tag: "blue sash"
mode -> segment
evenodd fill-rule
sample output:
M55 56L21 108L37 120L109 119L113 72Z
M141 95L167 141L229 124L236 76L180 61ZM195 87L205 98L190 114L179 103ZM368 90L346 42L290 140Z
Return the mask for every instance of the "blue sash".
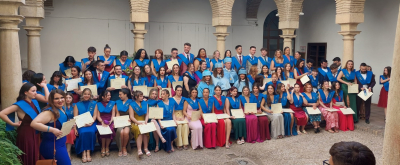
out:
M176 102L174 98L173 101L174 99L174 106L175 110L183 110L184 102L186 99L185 97L182 97L179 103Z
M265 61L263 57L261 55L259 58L258 56L258 60L262 63L263 66L268 66L266 67L270 68L270 58L268 57L266 57L268 61Z
M253 85L255 81L249 73L247 76L249 81L250 81Z
M222 102L221 106L216 98L213 98L213 102L214 106L217 110L223 110L225 106L225 102L226 98L225 96L221 96L221 102Z
M25 100L21 100L17 102L12 105L17 105L20 109L24 111L26 115L30 115L28 116L33 120L35 119L38 114L35 111ZM41 113L41 111L38 104L37 100L33 99L30 101L32 101L36 108L39 113ZM8 116L9 119L13 122L15 122L15 113L10 113ZM6 124L6 131L10 131L14 130L14 127L8 124Z
M108 73L110 72L104 71L103 70L102 76L100 81L98 81L98 76L96 71L94 71L92 72L94 81L98 86L98 88L103 88L105 85L108 79L110 74Z
M328 71L327 76L330 82L337 82L338 81L337 78L338 75L340 74L338 72L335 77L334 77L332 72L330 71Z
M160 100L156 100L148 99L147 102L150 107L152 107L156 106L159 101Z
M213 62L213 66L215 69L215 64L219 63L223 63L223 60L219 59L218 60L218 61L214 59L211 59L212 64Z
M343 91L341 90L339 94L339 97L335 97L335 99L337 102L342 102L343 101ZM339 97L340 97L340 98Z
M174 79L173 75L170 75L167 77L168 79L171 83L172 86L172 82L176 82L175 77ZM179 76L178 81L183 81L183 77L181 76ZM175 90L175 89L174 88L174 90Z
M289 72L289 78L295 79L294 78L294 73L293 72ZM286 74L283 74L283 80L288 80L288 76L287 78Z
M213 97L212 97L208 99L208 104L206 105L204 100L203 98L198 100L199 103L202 109L203 113L211 113L212 111L213 103L213 99L214 101Z
M257 101L254 103L257 103L257 108L260 108L261 102L262 100L265 96L261 93L260 92L258 97L257 97L252 93L250 97L255 99L250 102L253 103L252 101Z
M321 101L322 99L323 103L327 104L331 102L333 97L335 93L335 91L329 91L329 93L328 97L326 97L324 91L322 89L318 89L319 92L321 96Z
M145 82L143 78L139 78L137 82L135 79L131 78L130 82L131 80L131 84L132 88L134 86L140 86L145 85Z
M58 119L57 119L61 124L61 125L67 121L68 119L67 115L64 113L65 112L59 109L56 110L58 110L60 115ZM48 111L52 111L54 110L50 107L49 107L45 109L45 111L48 110Z
M61 63L59 64L60 70L61 71L64 76L65 74L65 70L66 70L71 68L67 66L64 66L64 63ZM79 68L83 68L81 66L81 62L75 62L74 66L78 66Z
M281 103L283 108L285 105L286 107L287 101L287 93L284 93L283 92L282 97L281 99L279 94L275 95L274 96L274 103Z
M142 78L146 86L151 87L155 86L154 85L154 80L158 78L157 77L153 75L151 75L150 78L147 76Z
M289 54L289 58L287 58L287 56L283 54L282 57L283 55L284 61L287 61L283 63L285 64L288 63L290 63L291 67L294 67L295 64L293 64L294 62L294 57L290 55ZM284 67L283 65L282 67Z
M362 85L366 85L371 83L372 75L373 73L371 71L367 71L366 75L366 79L363 78L360 71L357 71L356 73L357 79Z
M138 60L140 59L136 59L134 60L138 66L143 67L147 64L148 64L150 60L148 59L143 59L143 61Z
M271 77L270 73L267 77L266 76L260 73L259 75L263 76L265 80L265 78L267 78L271 78Z
M140 106L135 102L137 101L132 101L130 104L133 109L137 114L138 116L142 116L146 114L147 112L147 101L143 101L141 102L141 106Z
M340 70L344 73L343 74L346 78L346 79L350 81L350 80L354 80L355 76L355 70L354 68L352 72L351 70L351 74L350 72L349 74L347 69L345 69Z
M120 65L122 70L124 70L128 68L129 68L129 67L132 62L132 60L128 59L127 58L124 64L122 64L120 60L116 60L116 65Z
M178 54L178 56L187 66L189 63L193 63L194 57L194 56L191 52L190 54L190 59L192 60L189 61L186 56L182 54Z
M168 78L166 77L164 77L164 80L158 79L156 79L157 86L161 86L163 88L167 88L168 84Z
M239 69L241 66L238 60L234 57L232 57L232 68L230 69L235 69L233 68Z
M89 58L85 58L81 59L81 62L85 63L89 61ZM90 66L88 65L85 67L88 68Z
M158 59L152 59L152 62L154 67L157 73L158 72L159 72L160 67L161 67L165 66L165 62L163 59L159 64L157 60Z
M187 73L191 79L192 78L194 80L196 80L194 76L194 75L187 71L184 73Z
M239 109L240 107L240 100L237 96L234 101L232 97L227 97L229 100L230 106L231 104L232 109Z
M247 61L252 65L257 65L258 61L258 58L254 56L254 59L253 59L248 55L247 57L246 55L246 60L244 61L248 62Z
M327 71L329 72L326 72L323 70L321 69L323 68L318 68L319 73L325 77L327 76L327 73L331 72L330 71L330 68L327 68Z
M197 109L195 110L199 109L199 103L198 105L199 101L197 98L194 102L191 98L185 98L185 101L189 102L188 103L192 108L193 109Z
M309 70L306 66L303 67L304 73L308 73L306 72L311 73L313 68L312 66Z
M210 62L209 58L205 58L206 63L207 65L207 69L211 68L210 67ZM200 63L202 60L201 58L196 58L196 61L197 59Z
M315 78L311 75L309 75L310 80L312 87L317 87L318 85L318 80L316 76Z
M301 97L299 94L299 98L295 95L297 94L293 94L293 105L294 103L295 107L299 107L297 108L302 107L303 103L302 95Z
M388 81L384 83L383 82L384 89L387 91L389 91L389 81ZM386 80L387 78L386 79L384 75L382 75L379 77L383 80ZM380 84L382 84L381 82Z
M173 98L169 98L169 105L167 106L166 107L163 101L160 101L156 104L161 108L163 108L163 120L173 120L172 113L173 115L174 102Z
M115 104L115 102L113 101L109 101L106 107L104 107L104 106L101 102L97 102L97 106L100 113L110 113L112 110Z
M82 101L81 101L77 103L76 104L76 105L78 109L79 114L78 112L79 116L80 115L87 112L91 112L90 113L93 117L94 110L96 105L96 101L90 101L89 106L88 104L88 108L87 109Z
M317 93L313 92L311 92L311 98L310 98L304 93L302 93L302 94L309 104L310 103L317 103L318 99L318 97Z
M105 57L103 56L98 56L98 59L103 60L105 63L105 61L109 61L110 63L106 66L110 66L113 65L113 61L115 60L115 56L111 56L107 59L109 60L105 60Z
M282 63L277 63L275 59L274 57L273 59L275 68L278 67L284 67L285 64L290 62L288 60L284 55L283 59L284 59Z
M122 112L126 112L129 108L130 103L133 102L131 99L128 99L125 103L125 105L122 100L117 100L116 103L118 111Z
M202 72L199 71L201 70L199 70L194 73L197 75L201 80L202 78Z
M70 108L69 108L65 106L62 108L64 109L66 114L68 118L69 119L73 119L74 115L74 114L73 110L74 112L75 103L74 103L70 105Z

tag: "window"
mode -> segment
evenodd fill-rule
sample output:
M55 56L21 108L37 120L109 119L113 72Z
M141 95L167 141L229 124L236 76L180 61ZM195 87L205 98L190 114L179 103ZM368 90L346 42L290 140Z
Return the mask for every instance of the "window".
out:
M308 43L307 58L309 59L313 59L315 62L313 66L314 67L319 67L321 66L320 61L324 59L326 59L327 43Z

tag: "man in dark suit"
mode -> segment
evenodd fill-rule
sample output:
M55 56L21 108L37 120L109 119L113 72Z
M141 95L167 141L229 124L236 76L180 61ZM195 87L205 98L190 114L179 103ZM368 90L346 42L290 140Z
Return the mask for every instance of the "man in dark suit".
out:
M318 80L319 86L321 89L321 85L322 85L324 81L329 81L328 75L327 74L331 72L330 68L328 66L327 60L323 59L322 61L321 59L321 66L322 67L318 68Z
M369 92L373 92L373 87L374 87L376 83L375 79L375 75L371 72L373 71L367 71L367 66L365 63L361 63L360 68L360 70L356 72L357 84L358 82L359 90L360 92L364 91L366 94L367 90ZM365 121L368 125L370 123L369 120L371 108L371 97L369 98L365 101L359 97L358 96L356 101L357 103L358 114L360 114L359 109L361 108L362 104L364 104L365 112Z

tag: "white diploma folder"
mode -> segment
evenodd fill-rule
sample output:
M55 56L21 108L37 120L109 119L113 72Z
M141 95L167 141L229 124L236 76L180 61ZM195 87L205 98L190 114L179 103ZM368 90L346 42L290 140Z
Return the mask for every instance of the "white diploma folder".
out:
M142 125L138 125L139 129L141 134L144 134L155 131L156 129L155 124L153 122L149 122L149 123Z
M105 127L104 127L101 125L96 125L98 131L100 135L105 135L112 134L112 132L109 126Z
M64 123L63 122L62 129L61 128L62 135L59 137L57 137L57 140L69 134L70 133L72 128L75 124L75 119L71 119L71 120Z
M119 128L129 126L131 126L131 122L129 122L129 115L123 115L125 116L121 116L115 117L113 118L114 122L114 126L115 128Z
M75 121L76 124L78 128L80 128L84 126L86 125L84 124L89 124L94 122L93 118L90 113L91 112L88 112L84 113L80 115L74 117Z
M363 90L358 94L358 98L359 97L365 101L370 98L373 94L372 92L368 92L370 91L366 89Z
M314 109L313 107L306 107L306 109L308 113L308 114L313 115L321 114L320 110L318 108Z
M67 91L73 91L75 89L79 89L79 85L78 84L83 81L82 80L81 78L76 78L78 79L74 79L66 80L66 84L68 84Z

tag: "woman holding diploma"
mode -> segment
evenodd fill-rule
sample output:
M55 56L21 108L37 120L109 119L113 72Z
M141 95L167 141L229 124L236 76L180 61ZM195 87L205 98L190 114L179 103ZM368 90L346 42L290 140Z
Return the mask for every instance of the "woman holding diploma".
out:
M335 92L336 91L330 91L329 88L329 83L328 81L324 81L322 88L322 89L317 90L319 91L319 100L320 104L319 108L326 121L326 130L331 133L338 132L338 116L337 112L332 112L328 111L328 109L332 109L332 100L334 96Z
M139 66L135 66L133 69L133 71L131 75L131 77L128 83L130 84L129 88L132 92L133 89L133 86L140 86L145 85L145 82L141 75L142 75L140 70L141 70Z
M257 141L259 141L258 122L257 116L253 113L249 113L245 112L246 126L246 142L250 143L254 143ZM245 86L244 88L243 86L243 91L241 96L239 96L239 100L240 99L243 111L245 110L245 104L248 103L257 103L257 101L256 97L252 97L250 94L250 90L249 87Z
M197 83L194 74L194 65L191 63L189 63L187 69L188 67L188 71L186 71L183 75L183 97L190 97L189 94L189 90L197 85Z
M170 94L168 90L165 89L161 91L161 93L162 101L161 101L157 103L158 107L163 108L163 121L166 120L174 120L175 122L174 111L174 100L173 98L169 98ZM163 147L165 151L169 153L174 152L173 143L173 141L177 138L176 129L175 127L165 127L161 124L161 120L159 119L158 118L158 123L159 123L162 129L161 132L166 141L166 143L163 143Z
M345 106L336 104L336 102L343 102L343 92L339 83L340 82L333 82L332 85L332 90L336 91L335 92L333 102L333 108L337 109L339 111L337 111L339 119L339 129L343 131L351 130L352 131L354 130L354 126L353 115L347 114L348 115L343 114L340 108L348 108Z
M206 69L210 69L213 68L213 64L211 63L209 58L207 58L206 50L204 48L200 48L198 52L198 54L195 59L194 61L194 65L196 69L203 64L201 64L201 61L205 61L206 63Z
M310 83L306 83L304 86L304 93L302 93L303 97L307 100L307 102L303 108L303 109L307 114L310 120L314 127L314 132L319 134L320 130L321 114L312 114L310 115L307 110L306 107L311 107L314 109L316 109L319 105L319 101L318 103L319 97L318 99L318 94L314 92L313 91L312 85ZM340 85L339 86L340 88Z
M149 65L148 64L144 66L144 77L142 78L144 81L146 86L149 87L153 87L156 79L158 78L154 75L153 76L153 72Z
M142 150L142 143L144 147L144 150L147 156L151 156L151 154L149 150L148 149L148 140L149 136L146 132L146 134L141 134L140 130L138 125L143 125L147 124L148 118L148 114L147 112L148 106L146 101L143 101L143 93L140 91L135 91L134 94L135 101L131 101L130 105L133 109L129 109L129 115L130 119L133 123L132 122L131 130L134 135L136 142L138 150L138 156L140 157L143 155Z
M124 71L128 68L129 68L132 62L132 60L128 59L128 52L124 50L120 52L120 58L115 60L114 61L114 72L115 70L115 66L117 65L121 66L122 74L123 75L127 76L127 75Z
M70 78L65 79L68 80L81 78L83 82L83 77L80 76L81 70L79 67L75 66L74 65L71 69L71 73L72 77ZM73 103L75 103L79 102L80 99L80 95L77 93L82 93L79 90L79 88L75 89L72 90L74 91L69 91L72 93L73 97ZM66 84L66 88L68 86L67 82Z
M262 142L266 140L266 139L269 140L271 139L269 131L269 121L267 116L258 116L257 119L258 119L259 137L258 142ZM253 87L253 91L250 97L255 97L257 102L256 101L255 103L257 103L257 113L260 114L262 113L261 104L265 97L265 95L260 93L259 85L257 82ZM251 100L251 103L254 103L254 102L254 100ZM253 66L255 66L254 64Z
M136 53L135 57L134 58L134 62L133 60L132 66L139 66L141 68L141 72L143 72L144 65L149 64L150 62L150 60L147 54L147 51L144 49L139 49Z
M110 53L111 55L111 49L107 43L104 48L104 56L99 56L98 55L97 60L103 60L105 65L105 69L104 70L110 73L110 75L114 74L114 69L113 71L115 56L111 56Z
M97 129L96 125L92 123L86 124L82 127L77 129L77 131L75 131L76 136L78 136L75 145L75 151L78 155L82 153L82 161L83 163L92 161L90 154L92 150L93 152L96 141L96 133ZM75 104L74 111L74 116L77 116L87 112L89 112L92 117L94 121L96 121L98 113L94 113L95 111L96 105L96 101L93 101L93 96L91 90L87 88L82 91L82 96L81 101ZM90 72L91 74L90 70L86 70L89 71L84 73L88 73Z
M200 121L204 128L204 146L207 148L216 148L216 140L217 134L216 136L217 127L217 123L205 123L203 118L201 118ZM199 106L201 113L201 117L203 113L212 113L213 104L214 100L213 97L209 98L209 90L210 89L207 88L203 89L203 98L199 99Z
M164 67L166 64L164 60L162 59L164 59L163 55L163 51L161 49L157 49L156 51L155 49L155 58L153 59L152 60L151 64L152 72L154 76L157 76L157 74L159 71L160 67Z
M69 120L73 119L74 115L74 112L73 112L75 104L73 102L73 94L69 92L66 94L65 101L65 107L63 107L68 118L68 120ZM72 144L73 145L76 138L75 133L75 129L72 129L68 135L66 137L66 143L67 151L70 158L71 152L70 154L71 148Z
M102 135L98 134L98 138L101 143L101 157L109 156L109 146L115 135L113 120L114 117L116 112L115 102L111 100L111 93L106 90L101 93L101 94L98 100L97 105L95 109L95 113L97 113L97 125L100 125L104 127L108 127L112 130L112 134Z
M300 86L297 84L295 84L290 96L288 99L290 102L290 108L295 112L294 115L297 120L296 122L297 124L297 133L300 134L302 133L307 134L307 133L305 130L305 125L306 125L308 120L308 116L303 109L303 104L307 105L308 102L300 92Z
M95 84L94 82L93 75L91 71L89 70L85 70L84 73L84 77L82 81L83 82L78 83L78 85L80 89L81 90L75 92L81 95L83 95L83 89L80 88L83 86L91 85L95 85L97 86L96 82ZM92 94L93 99L97 99L97 96L93 96ZM97 95L97 93L94 94Z
M6 124L6 131L10 131L14 130L14 127L18 127L16 131L17 132L16 141L16 145L24 154L20 155L19 158L23 164L35 164L38 159L39 153L39 148L40 134L36 133L35 129L30 126L32 120L36 118L41 111L38 101L34 99L38 96L36 92L36 86L28 82L23 84L20 90L17 98L17 102L10 106L0 111L0 117ZM18 116L19 122L15 123L15 113ZM45 86L45 84L42 85Z
M168 78L168 88L172 88L171 89L172 96L175 96L175 89L173 89L173 82L183 81L183 78L180 73L180 68L178 64L174 64L173 66L171 75L170 75L166 78Z
M234 139L237 139L237 144L242 144L246 141L243 140L246 138L246 122L245 118L235 118L232 114L231 110L234 109L242 109L242 104L241 106L240 100L238 95L238 91L236 87L232 86L229 91L228 96L226 100L225 107L225 109L229 109L229 113L231 116L231 120L234 131Z
M265 95L265 97L261 102L261 109L267 113L268 118L271 122L271 134L272 138L276 138L280 139L284 137L285 132L284 125L284 119L282 114L280 113L273 113L273 111L271 109L271 105L278 102L280 100L274 98L280 98L278 97L274 97L279 95L274 95L275 93L275 89L272 85L268 85L267 88L267 95Z
M231 120L228 118L224 119L218 119L217 128L217 134L216 145L223 148L224 144L226 148L229 149L231 142L229 141L230 137L231 129L232 125L231 124ZM214 89L215 93L212 100L213 100L213 106L212 113L219 114L229 114L228 109L225 108L225 100L226 100L225 96L221 96L222 91L220 87L216 86Z
M59 71L55 71L52 76L50 80L50 85L54 86L53 87L53 89L62 89L60 90L65 91L66 86L64 86L66 85L62 83L62 73Z
M51 92L49 98L49 103L45 110L36 117L31 123L31 127L37 130L42 132L41 138L40 149L40 153L43 158L48 159L53 159L53 155L57 161L57 165L72 165L67 151L66 145L66 136L56 140L56 138L62 136L62 131L60 131L64 123L67 122L68 118L63 108L65 101L65 94L61 89L56 89Z
M130 126L125 126L127 127L123 127L117 128L116 133L115 140L119 150L118 156L120 157L123 156L127 156L128 152L132 151L131 150L131 147L129 141L133 138L133 134L130 131ZM119 91L119 95L120 99L116 101L116 106L117 110L116 112L116 116L122 116L129 115L129 111L132 109L130 105L132 101L133 102L132 98L131 93L128 89L124 88Z
M76 62L73 56L67 56L64 61L64 62L59 64L59 71L63 72L62 73L62 77L65 78L70 78L68 77L70 76L66 75L65 71L72 68L74 66L79 66L77 67L81 68L81 62Z
M295 73L291 72L291 64L287 63L286 63L283 68L284 68L283 70L282 79L285 80L289 80L289 78L295 79L294 78L294 74Z
M197 83L198 83L202 80L203 76L203 73L206 69L207 71L207 62L205 61L200 61L200 68L199 68L194 65L195 66L194 69L196 70L194 76Z
M294 69L294 77L297 81L295 82L300 85L300 92L304 92L304 88L303 84L300 79L303 77L308 75L308 73L305 73L304 70L304 63L305 63L303 59L298 59L300 60L295 60L297 61L296 66ZM297 52L296 53L297 55Z
M351 108L355 113L353 116L353 119L356 124L358 121L358 114L356 101L357 95L357 93L348 93L348 85L350 85L357 84L357 80L355 74L354 63L352 60L348 60L345 66L339 74L337 78L337 79L341 84L342 82L341 88L343 92L343 99L346 106Z
M151 150L154 150L154 152L158 152L159 150L159 142L160 138L163 144L164 143L167 141L163 138L159 124L158 124L156 119L149 119L148 122L153 122L155 125L156 129L157 130L150 133L149 134L149 144L148 148ZM149 108L152 107L157 107L157 103L159 102L158 97L158 90L156 89L151 89L149 93L149 97L147 101Z
M184 112L183 114L184 104L186 98L182 97L182 86L179 85L175 87L176 94L173 98L174 102L174 117L176 121L184 121L185 119ZM188 149L189 141L188 143L189 128L187 123L183 124L177 124L177 128L176 130L177 134L177 138L175 139L175 143L179 150L181 150L183 145L183 149L187 150Z
M285 86L285 85L281 83L277 85L277 89L276 91L277 95L275 95L275 103L280 103L282 104L282 108L289 108L290 104L288 102L288 97L290 97L288 86ZM295 122L294 121L294 115L293 113L285 112L283 114L284 120L285 136L287 136L298 135L296 129L297 126Z
M387 104L388 98L389 87L389 83L391 74L391 68L392 67L388 66L384 68L383 76L382 74L380 77L380 84L383 84L383 88L382 86L380 94L379 96L378 107L384 108L385 116L386 119Z
M199 105L197 97L197 89L195 88L191 88L190 93L190 98L185 98L184 106L183 111L184 116L185 116L189 123L189 127L192 131L191 132L191 141L192 147L194 150L198 148L203 148L203 129L202 124L200 120L194 121L192 121L191 115L192 117L192 112L196 111L201 113L200 108L199 110Z

